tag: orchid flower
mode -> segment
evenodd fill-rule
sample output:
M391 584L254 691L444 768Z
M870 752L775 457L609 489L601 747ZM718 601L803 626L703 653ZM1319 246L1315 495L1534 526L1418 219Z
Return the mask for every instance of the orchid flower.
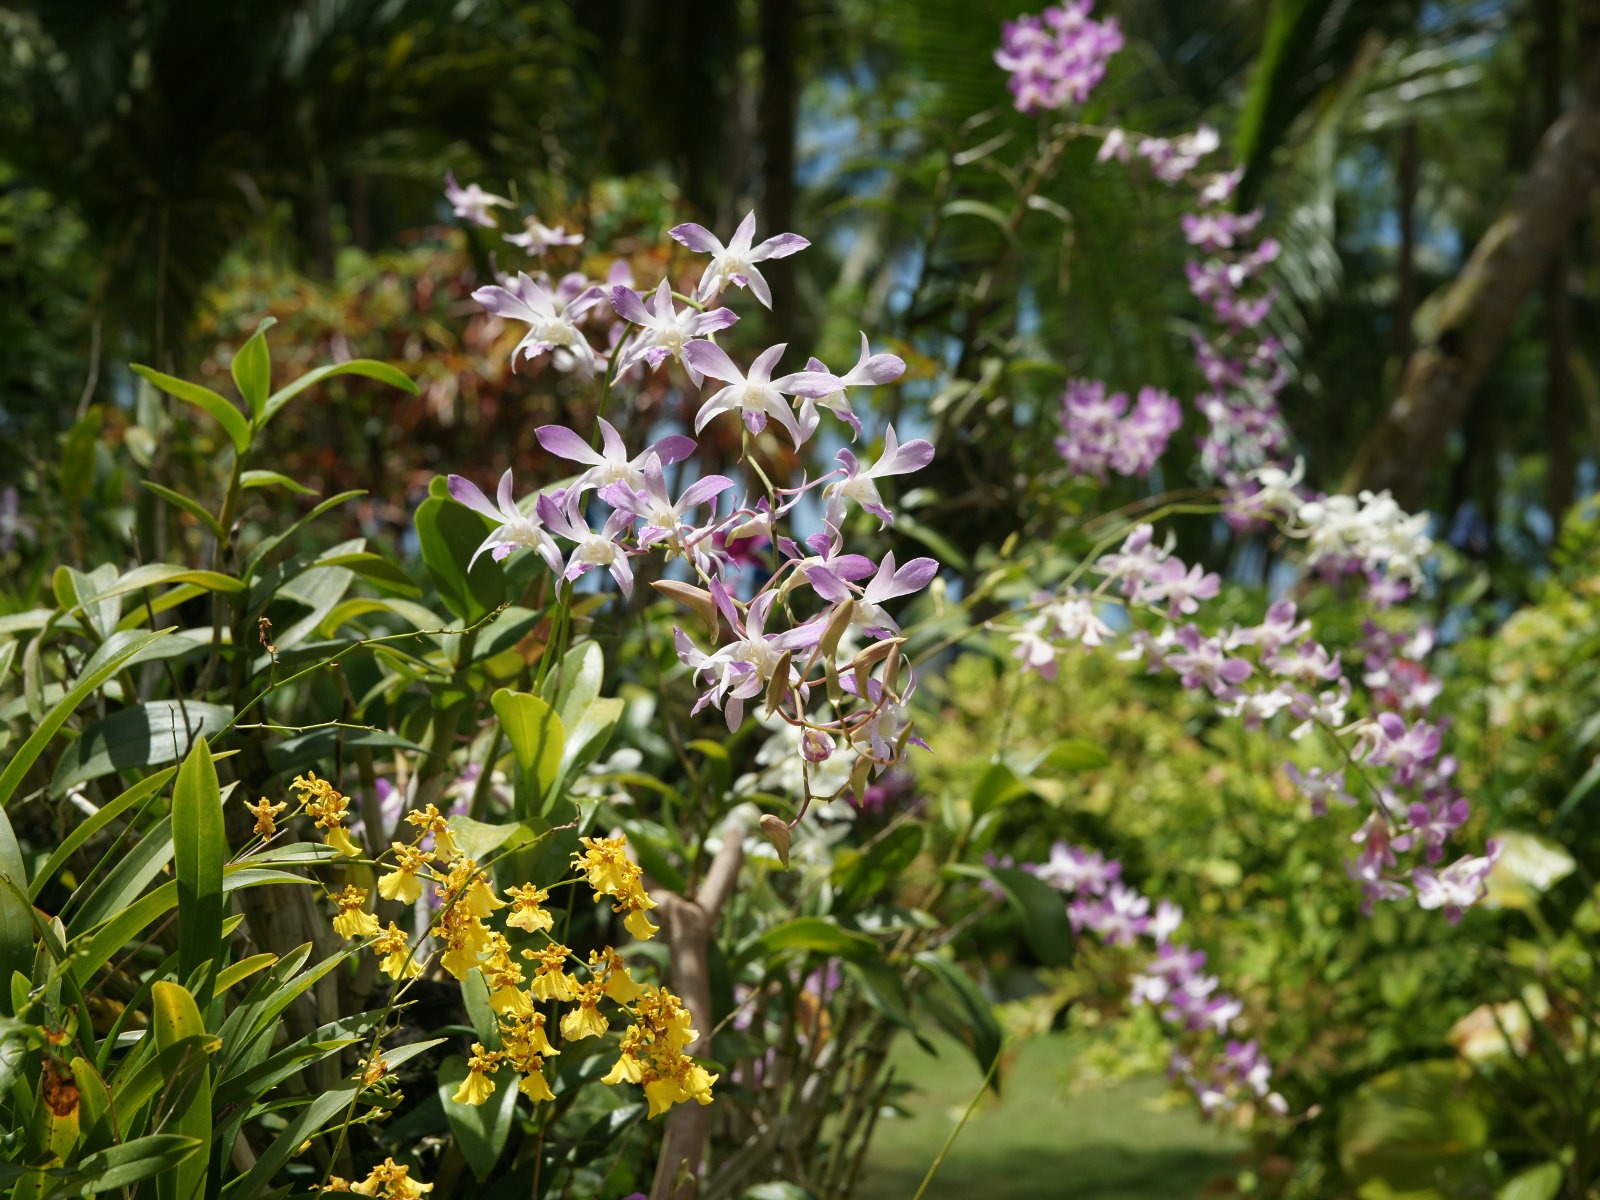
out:
M574 581L597 567L606 567L625 598L632 596L633 576L626 549L617 541L632 523L631 515L622 511L613 512L599 532L591 529L578 510L578 493L571 489L560 505L548 496L540 496L537 508L540 519L554 532L576 544L560 574L569 581Z
M916 558L897 568L892 550L885 557L871 580L862 588L858 599L851 588L835 572L824 566L807 567L805 573L820 597L834 605L854 601L857 606L851 621L869 634L891 636L898 633L899 626L881 607L885 601L917 592L926 587L938 571L938 561L927 557Z
M491 502L479 487L466 478L453 474L448 477L449 490L454 500L497 523L497 527L480 543L469 562L469 571L480 555L487 549L495 561L503 561L515 548L522 547L537 550L555 572L560 570L559 552L537 516L523 512L514 500L512 471L508 469L500 478L496 502Z
M598 418L602 441L602 451L597 451L585 439L569 428L555 425L539 426L535 432L540 445L551 454L588 467L570 487L574 495L620 482L636 490L644 485L644 466L652 454L667 466L685 459L696 449L694 439L681 435L671 435L663 438L630 459L619 432L604 418Z
M743 719L745 701L764 692L785 651L803 649L816 644L822 632L819 622L812 621L778 634L764 633L777 592L765 591L752 598L742 615L721 582L713 579L710 590L719 611L733 629L735 640L708 655L702 652L681 628L674 629L674 640L680 660L690 667L698 681L711 683L691 711L698 712L709 705L722 708L730 730L736 730Z
M525 228L522 233L504 235L504 240L523 249L532 255L541 256L552 246L580 245L584 239L581 233L566 234L564 226L548 227L531 215L524 219Z
M601 498L618 510L640 518L644 523L639 532L637 544L640 549L664 543L671 549L687 555L693 554L693 543L685 535L685 514L695 507L713 501L725 491L735 485L733 480L721 475L705 476L689 485L674 503L667 490L660 456L647 452L642 472L644 486L636 489L621 481L610 484L600 490Z
M892 382L903 374L906 368L905 361L893 354L872 354L866 333L861 332L861 354L856 365L842 376L833 374L819 359L810 358L805 371L778 382L791 385L793 393L801 397L800 424L809 439L820 421L817 408L826 408L848 424L858 438L862 430L861 423L851 408L847 396L849 387L881 385Z
M495 316L526 322L530 329L512 353L513 367L519 355L528 360L543 353L559 350L568 352L584 375L592 375L596 367L595 353L577 323L605 296L603 290L597 286L583 288L558 311L556 295L545 286L520 271L507 287L485 286L473 291L473 299Z
M693 223L680 224L669 231L670 236L691 250L711 254L712 258L698 286L696 298L703 302L716 295L725 283L748 288L762 305L770 309L773 303L770 288L755 263L789 256L809 246L809 240L792 233L779 234L754 245L755 214L752 210L741 222L727 246L703 226Z
M457 182L452 172L446 172L446 200L451 204L454 215L481 227L492 228L497 227L497 221L490 211L491 207L511 207L512 202L506 198L485 192L477 183L472 183L463 188Z
M694 341L683 347L687 362L705 375L728 384L703 403L695 421L694 430L698 435L710 420L725 411L738 411L751 433L761 433L769 417L777 421L789 434L796 448L804 442L805 437L788 402L771 379L771 371L786 348L785 343L772 346L755 359L747 374L741 371L720 347L708 341Z
M619 366L624 370L643 360L655 371L669 356L681 362L697 388L703 383L703 376L685 357L684 348L692 340L728 328L740 318L731 310L719 307L703 313L687 307L680 311L674 306L670 282L663 279L649 302L643 300L629 287L613 287L610 294L613 308L619 315L640 328Z
M877 480L893 475L906 474L922 469L933 459L934 446L926 440L917 439L901 444L892 426L886 428L883 453L872 467L863 470L855 454L847 449L840 449L836 458L844 470L844 478L828 485L822 494L827 504L825 522L838 529L843 519L846 501L853 501L880 520L880 527L893 523L894 516L884 504L876 485Z
M811 556L802 556L799 546L780 544L792 561L795 576L785 585L786 590L795 580L807 578L813 569L818 569L839 580L857 580L874 574L878 567L868 558L860 553L843 553L843 539L838 530L832 528L815 534L806 539L806 546L814 552Z

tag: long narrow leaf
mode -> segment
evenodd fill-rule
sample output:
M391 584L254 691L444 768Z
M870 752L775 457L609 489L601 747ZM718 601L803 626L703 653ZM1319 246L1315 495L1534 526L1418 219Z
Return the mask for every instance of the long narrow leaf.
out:
M27 885L26 867L11 825L3 810L0 810L0 874L15 887L0 888L0 980L9 981L15 971L27 975L33 955L33 929L32 914L20 893ZM0 989L0 1014L11 1016L10 988Z
M163 373L139 364L132 364L131 369L158 389L205 411L222 426L237 453L242 454L248 448L251 435L249 422L235 405L219 394L204 387Z
M159 630L130 642L100 665L86 671L67 695L46 714L37 727L0 774L0 810L7 805L26 774L37 760L50 740L59 730L79 704L115 674L127 660L155 639L166 635L171 630Z
M256 428L260 430L290 400L304 391L328 378L343 375L357 375L375 379L413 395L419 391L417 384L397 368L376 360L358 359L344 363L321 367L309 372L272 395L265 403L256 419Z
M205 738L199 738L179 771L173 799L174 865L177 885L180 927L179 948L179 978L188 979L205 964L210 962L209 977L214 980L224 951L220 941L223 912L222 877L228 852L218 777ZM204 1000L210 1001L209 985L199 993Z

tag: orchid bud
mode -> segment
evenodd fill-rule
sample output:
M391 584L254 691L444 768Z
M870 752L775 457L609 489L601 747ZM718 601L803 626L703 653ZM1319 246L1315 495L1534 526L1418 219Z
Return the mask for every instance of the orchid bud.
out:
M834 751L834 742L816 729L807 729L802 736L801 745L802 755L807 762L818 765L830 758Z

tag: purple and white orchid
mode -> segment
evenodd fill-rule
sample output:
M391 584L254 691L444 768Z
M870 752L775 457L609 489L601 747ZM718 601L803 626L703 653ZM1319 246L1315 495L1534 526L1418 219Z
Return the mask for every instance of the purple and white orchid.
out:
M932 443L922 439L901 443L890 425L885 432L883 453L871 467L864 469L855 454L847 449L841 449L837 456L844 477L825 486L823 496L827 506L824 520L836 529L841 527L847 502L851 500L880 520L880 528L893 523L894 516L884 503L877 487L877 481L890 476L915 472L932 461L934 450Z
M730 242L726 245L702 225L691 223L680 224L669 231L671 237L692 250L713 256L698 285L696 299L704 302L716 295L725 284L748 289L765 308L773 307L770 286L755 265L760 262L790 256L810 245L810 241L794 233L781 233L754 245L755 214L752 210L739 224Z
M479 288L472 293L473 299L493 315L527 323L530 327L511 355L514 368L518 357L530 359L549 352L565 353L581 375L593 375L598 359L578 323L606 296L599 286L585 286L558 308L559 297L542 283L520 272L505 287L492 285Z
M508 468L499 480L496 502L491 502L477 485L463 477L451 474L448 478L449 491L455 500L490 520L497 522L497 526L476 549L469 563L469 569L487 549L495 561L502 561L516 548L529 548L538 551L553 570L559 570L560 556L553 541L542 525L537 515L524 512L516 503L513 492L513 473Z
M690 557L703 571L711 568L711 558L699 550L699 543L709 538L714 527L699 529L687 524L685 518L692 509L711 502L735 485L733 479L720 475L704 476L686 487L675 502L667 490L661 457L647 452L642 472L642 487L635 488L621 481L610 484L599 491L601 498L618 510L628 513L644 522L637 534L637 547L642 550L659 545L665 546L669 558L674 554Z
M491 211L492 207L511 207L513 203L509 199L488 193L475 182L463 187L458 184L452 172L447 172L445 195L454 215L480 227L497 228L497 221Z
M569 581L574 581L598 567L606 568L626 599L632 595L633 573L628 560L628 550L618 541L632 523L631 515L622 511L613 511L599 531L592 529L583 518L578 506L579 496L575 490L570 490L560 504L547 495L539 497L537 512L547 527L563 538L576 543L563 568L556 566L551 567Z
M535 216L529 215L524 218L524 229L521 233L504 235L504 240L523 249L531 255L541 258L550 247L578 245L585 239L581 233L567 234L564 226L548 227Z
M643 360L653 372L668 358L675 358L683 365L695 386L701 386L704 377L685 356L684 349L692 341L730 327L740 318L728 308L717 308L702 312L689 307L679 310L674 305L670 283L664 278L648 301L628 287L613 287L610 294L613 310L639 329L624 353L618 368L625 371Z
M778 593L769 590L758 593L741 612L724 586L714 579L710 590L718 610L734 632L734 640L708 655L701 651L680 627L673 631L679 659L691 668L697 680L710 685L694 704L694 713L708 706L721 707L730 730L736 730L743 719L745 701L764 692L787 651L805 649L817 644L823 629L819 621L810 621L780 633L768 634L764 630ZM791 664L788 687L804 690L804 684Z
M696 445L692 438L681 435L668 435L630 458L620 434L604 417L597 419L601 432L602 450L596 450L576 432L564 426L548 425L538 427L535 432L540 445L550 453L588 468L572 483L570 490L575 494L620 483L636 490L645 485L644 467L652 455L664 466L682 461L694 452Z
M722 348L706 340L687 343L684 350L687 361L703 374L727 384L703 403L695 419L694 430L698 435L712 419L724 412L737 411L751 433L760 433L770 417L785 429L797 449L806 439L784 394L772 379L772 370L786 348L786 343L770 347L755 359L747 373L741 371Z
M799 421L808 439L820 422L819 407L829 410L850 426L857 438L862 432L861 422L850 406L847 393L851 387L873 386L891 383L905 373L906 365L903 359L888 353L872 354L866 332L861 332L861 351L857 364L842 376L835 375L818 359L811 357L805 370L783 381L791 385L793 393L801 397Z

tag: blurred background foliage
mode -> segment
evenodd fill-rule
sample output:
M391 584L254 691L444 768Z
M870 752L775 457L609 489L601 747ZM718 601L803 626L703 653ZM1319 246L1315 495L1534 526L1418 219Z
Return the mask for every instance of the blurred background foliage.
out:
M858 323L905 354L912 371L893 412L940 442L931 485L902 534L937 528L941 558L960 569L1015 531L1048 548L1062 485L1051 444L1059 388L1072 375L1196 394L1177 198L1094 166L1095 138L1071 143L1046 177L1018 177L1040 129L1013 111L989 53L1012 0L6 0L0 17L0 609L25 608L59 558L87 567L101 545L125 549L138 505L109 446L203 479L214 436L137 387L128 360L219 386L233 350L265 315L277 318L275 378L355 355L402 363L422 386L415 398L350 378L273 428L263 457L326 493L365 487L343 534L401 538L433 475L465 461L479 478L545 465L531 429L586 402L552 374L513 376L501 332L467 297L512 250L448 220L440 183L447 169L617 246L690 218L724 231L754 206L763 229L804 231L818 251L772 265L777 303L739 335L813 345L831 362L852 358ZM1520 830L1540 871L1450 932L1431 914L1354 915L1336 844L1294 810L1270 739L1219 721L1105 657L1087 658L1007 699L994 655L962 658L924 698L942 717L917 787L927 797L970 795L998 733L1019 764L1065 738L1110 749L1108 766L1058 780L1044 767L985 834L994 853L1035 861L1062 837L1123 857L1133 880L1180 901L1261 1028L1300 1124L1255 1132L1240 1185L1296 1195L1490 1195L1545 1159L1544 1136L1595 1163L1586 1108L1565 1102L1565 1065L1593 1052L1586 1010L1596 967L1591 870L1600 846L1600 519L1591 503L1600 423L1598 216L1593 195L1420 484L1448 551L1434 609L1461 770L1485 830ZM1214 123L1282 244L1274 331L1289 353L1286 413L1319 487L1345 479L1460 268L1515 192L1555 118L1584 99L1600 36L1592 0L1100 0L1130 36L1080 120L1167 135ZM1153 1023L1105 1024L1121 1000L1102 963L1044 972L981 923L970 931L1018 1028L1099 1031L1076 1075L1139 1073L1160 1064ZM1227 558L1240 612L1258 608L1272 550L1247 539ZM1151 488L1187 485L1192 438L1180 437ZM575 253L564 266L602 278L610 264ZM1211 526L1194 524L1185 539L1220 546ZM1520 1200L1557 1195L1531 1175ZM1359 613L1332 622L1353 643Z

